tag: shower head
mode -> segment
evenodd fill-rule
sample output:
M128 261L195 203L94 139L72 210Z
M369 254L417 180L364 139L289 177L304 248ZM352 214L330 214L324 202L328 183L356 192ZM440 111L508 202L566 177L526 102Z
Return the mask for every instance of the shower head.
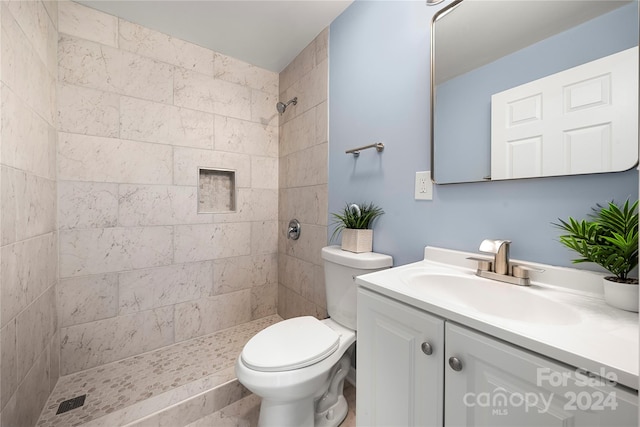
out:
M297 97L292 98L294 99L289 100L286 104L282 102L278 102L276 105L276 108L279 114L282 115L290 104L296 105L297 103Z

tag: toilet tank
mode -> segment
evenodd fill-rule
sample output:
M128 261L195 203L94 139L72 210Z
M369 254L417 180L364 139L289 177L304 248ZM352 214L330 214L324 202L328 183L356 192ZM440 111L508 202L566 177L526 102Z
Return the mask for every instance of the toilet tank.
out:
M357 288L355 281L356 276L392 267L393 260L391 256L372 252L358 253L344 251L338 246L322 247L322 257L324 261L325 284L328 314L333 320L350 329L356 330Z

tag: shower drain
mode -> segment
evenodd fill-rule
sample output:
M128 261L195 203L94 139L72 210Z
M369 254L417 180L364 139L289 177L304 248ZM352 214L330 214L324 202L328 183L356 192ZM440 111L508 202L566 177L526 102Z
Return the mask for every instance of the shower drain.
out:
M68 412L84 405L86 394L84 395L78 396L68 400L64 401L59 405L56 415Z

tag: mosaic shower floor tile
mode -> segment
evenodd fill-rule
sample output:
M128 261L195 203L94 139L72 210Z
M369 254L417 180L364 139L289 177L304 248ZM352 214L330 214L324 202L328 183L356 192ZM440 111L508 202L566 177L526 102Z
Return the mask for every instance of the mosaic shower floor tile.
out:
M235 380L233 368L236 359L245 343L257 332L281 320L279 316L273 315L205 336L193 339L98 367L61 377L48 400L37 423L37 427L111 426L128 424L189 398ZM59 405L66 400L86 394L84 406L56 415Z

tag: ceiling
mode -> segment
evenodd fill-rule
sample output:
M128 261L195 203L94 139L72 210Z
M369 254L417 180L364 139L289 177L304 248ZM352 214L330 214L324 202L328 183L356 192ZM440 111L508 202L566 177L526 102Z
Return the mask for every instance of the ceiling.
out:
M275 72L280 72L326 27L351 4L353 0L293 0L287 1L257 0L81 0L78 2L126 20L196 44Z

